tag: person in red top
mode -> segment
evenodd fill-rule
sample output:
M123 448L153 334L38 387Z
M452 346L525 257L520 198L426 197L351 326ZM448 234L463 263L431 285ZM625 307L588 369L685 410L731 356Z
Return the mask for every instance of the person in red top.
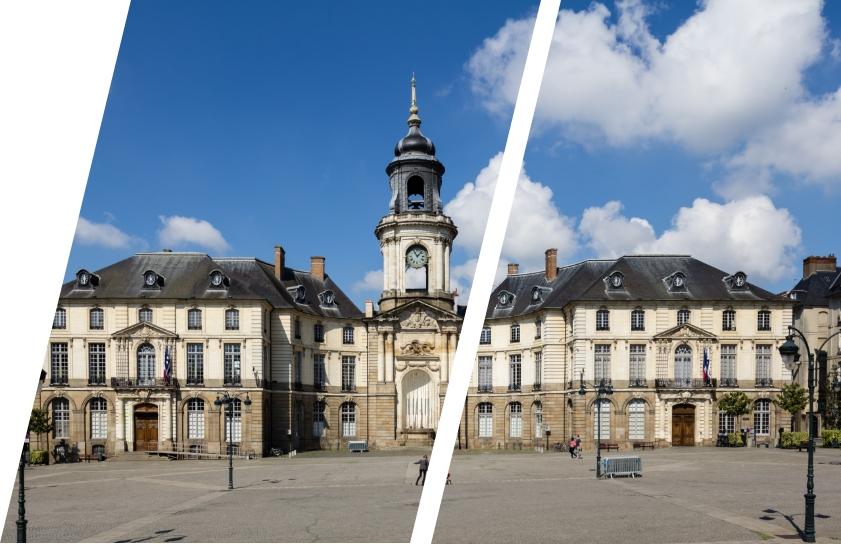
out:
M575 459L576 447L576 441L574 437L571 437L568 443L568 448L571 458Z

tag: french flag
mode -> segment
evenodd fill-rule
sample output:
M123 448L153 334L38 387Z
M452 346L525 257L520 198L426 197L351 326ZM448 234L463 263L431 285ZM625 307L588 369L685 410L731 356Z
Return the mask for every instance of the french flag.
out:
M710 362L709 358L708 349L704 347L703 356L703 365L702 367L704 383L707 384L711 383L710 370Z
M167 386L170 382L172 374L172 363L170 353L170 349L168 346L165 348L164 365L164 374L163 378Z

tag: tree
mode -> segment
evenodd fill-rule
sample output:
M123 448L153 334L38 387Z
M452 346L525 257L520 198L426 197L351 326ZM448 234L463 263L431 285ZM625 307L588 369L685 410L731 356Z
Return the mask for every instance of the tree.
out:
M54 430L54 426L50 418L48 410L45 409L33 408L30 417L28 430L30 433L34 433L38 436L40 445L40 435L50 433ZM47 450L49 449L49 445L47 445Z
M807 396L806 391L799 383L792 383L782 386L781 391L775 401L778 406L789 413L793 416L798 412L804 410L807 405Z
M727 414L739 417L750 413L751 404L749 399L745 393L740 391L738 392L731 392L723 395L719 402L719 409Z

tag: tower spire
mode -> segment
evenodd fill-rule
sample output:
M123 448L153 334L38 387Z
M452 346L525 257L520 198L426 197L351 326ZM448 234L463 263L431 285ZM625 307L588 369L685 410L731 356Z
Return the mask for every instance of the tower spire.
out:
M421 120L418 114L417 100L416 93L416 82L414 73L413 71L411 82L411 98L410 115L408 121L409 126L418 126L421 124Z

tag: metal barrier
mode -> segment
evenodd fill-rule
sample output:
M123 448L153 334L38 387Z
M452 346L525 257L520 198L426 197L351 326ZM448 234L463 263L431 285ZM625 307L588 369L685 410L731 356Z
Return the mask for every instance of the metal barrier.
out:
M630 476L633 478L637 476L642 476L641 458L636 456L626 456L624 457L602 458L602 468L601 472L603 477L626 476Z
M368 452L368 445L367 441L350 441L347 443L349 452L353 453L354 452Z

